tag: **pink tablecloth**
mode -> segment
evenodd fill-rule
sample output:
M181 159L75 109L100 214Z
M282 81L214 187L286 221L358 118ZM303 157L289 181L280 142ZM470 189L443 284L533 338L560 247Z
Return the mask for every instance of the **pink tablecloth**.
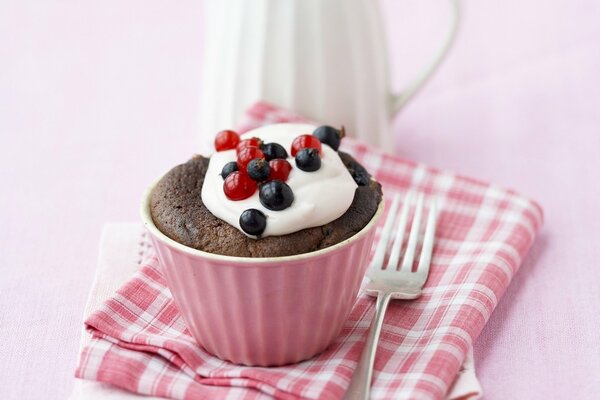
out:
M138 201L146 183L193 152L198 139L197 121L201 39L199 22L202 16L199 2L121 1L88 2L26 1L5 3L0 14L0 222L0 389L3 398L66 398L72 387L83 307L92 279L99 236L104 220L136 220ZM597 243L600 221L596 208L600 202L600 51L600 4L593 0L550 0L545 2L508 0L503 2L464 1L466 10L460 41L441 72L393 124L398 143L396 152L405 157L514 188L544 204L547 218L539 240L475 345L476 362L487 399L569 398L575 392L580 399L595 398L600 391L600 298L598 294L600 247ZM438 1L409 2L383 1L390 35L394 76L398 86L408 80L443 32L445 12Z

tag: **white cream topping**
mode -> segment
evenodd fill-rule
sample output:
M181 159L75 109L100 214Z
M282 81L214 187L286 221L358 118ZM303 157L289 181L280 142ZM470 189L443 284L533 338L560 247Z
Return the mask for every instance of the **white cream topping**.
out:
M357 185L339 157L338 153L325 144L322 145L321 168L313 172L305 172L296 167L294 159L291 155L291 144L296 137L303 134L311 134L316 127L309 124L290 124L269 125L247 132L242 138L258 137L266 143L275 142L281 144L290 156L287 160L293 167L286 182L293 191L294 200L291 206L281 211L271 211L260 203L258 190L249 198L238 201L229 200L225 195L223 189L223 179L220 174L224 165L231 161L236 161L236 150L217 152L211 156L201 193L202 201L212 214L243 231L239 224L239 217L244 210L254 208L263 212L267 217L267 226L262 236L276 236L288 234L308 228L324 225L342 216L348 209L352 203Z

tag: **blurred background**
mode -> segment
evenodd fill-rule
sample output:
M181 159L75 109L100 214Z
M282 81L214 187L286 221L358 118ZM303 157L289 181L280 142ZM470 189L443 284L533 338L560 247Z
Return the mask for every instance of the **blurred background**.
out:
M24 1L0 0L0 335L0 390L6 398L66 398L71 390L85 300L92 281L100 230L105 221L136 220L139 200L146 185L174 165L200 150L199 114L203 62L202 1ZM600 199L600 134L600 2L592 0L525 0L487 1L463 0L463 22L454 47L439 72L393 122L394 152L400 156L512 188L541 202L546 212L546 228L523 267L529 273L520 272L475 346L478 374L488 398L504 398L501 388L512 388L524 398L567 397L570 388L579 387L583 396L600 392L600 382L573 375L567 365L574 360L558 350L568 342L568 325L577 323L566 306L548 313L548 324L533 330L521 330L527 312L543 308L544 297L535 295L544 287L561 284L574 293L581 289L559 269L543 269L548 260L569 262L570 255L578 252L581 262L596 260L600 253L588 245L582 252L574 238L597 237L600 221L596 209ZM430 58L448 28L449 5L438 0L385 0L381 2L390 56L390 75L394 89L402 88ZM528 343L544 340L553 356L528 358ZM535 370L547 370L553 381L522 381ZM585 282L584 264L577 263L569 268ZM582 366L600 367L600 360L578 359ZM29 312L42 305L56 312L41 315ZM592 343L599 335L591 330L581 343Z

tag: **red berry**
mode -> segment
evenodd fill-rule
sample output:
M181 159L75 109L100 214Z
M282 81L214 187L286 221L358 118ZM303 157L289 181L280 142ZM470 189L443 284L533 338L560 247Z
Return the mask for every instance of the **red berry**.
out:
M295 138L291 146L291 152L292 158L301 150L307 148L316 148L321 156L321 143L317 137L311 135L305 134L306 135L301 135Z
M260 148L262 144L262 140L258 138L254 137L251 138L242 140L237 144L236 148L236 152L239 154L244 148L249 147L256 147Z
M223 187L224 192L228 199L235 201L246 199L251 196L256 190L257 186L255 181L251 179L248 175L239 171L235 171L228 175L224 182Z
M221 151L233 149L237 146L240 141L240 137L235 131L229 130L224 130L217 133L214 141L215 147L217 151Z
M257 147L245 147L238 153L237 162L240 171L246 171L247 164L252 160L256 158L264 158L263 152Z
M268 162L271 169L270 171L269 180L275 179L280 180L285 182L288 178L289 174L292 169L292 167L289 162L283 159L274 159Z

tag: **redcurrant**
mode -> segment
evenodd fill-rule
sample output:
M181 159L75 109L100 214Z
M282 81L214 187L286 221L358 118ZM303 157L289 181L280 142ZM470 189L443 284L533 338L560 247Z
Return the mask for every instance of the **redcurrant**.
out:
M246 171L247 164L252 160L256 158L264 158L263 152L257 147L246 147L241 150L238 154L237 161L238 166L240 171Z
M291 164L287 161L283 159L274 159L269 161L270 171L269 180L275 179L280 180L285 182L288 178L289 174L292 169Z
M228 199L235 201L246 199L251 196L256 191L257 187L256 182L253 180L246 174L239 171L235 171L228 175L224 182L223 187L224 192Z
M321 144L320 140L316 137L311 135L305 134L306 135L301 135L295 138L291 146L291 152L292 158L301 150L307 148L312 148L316 149L321 155Z
M224 130L217 133L214 142L214 144L217 151L221 151L233 149L237 146L240 141L240 137L235 131L229 130Z
M250 138L242 140L237 144L236 148L236 152L239 154L244 148L249 147L255 147L260 148L263 142L259 138L255 137Z

